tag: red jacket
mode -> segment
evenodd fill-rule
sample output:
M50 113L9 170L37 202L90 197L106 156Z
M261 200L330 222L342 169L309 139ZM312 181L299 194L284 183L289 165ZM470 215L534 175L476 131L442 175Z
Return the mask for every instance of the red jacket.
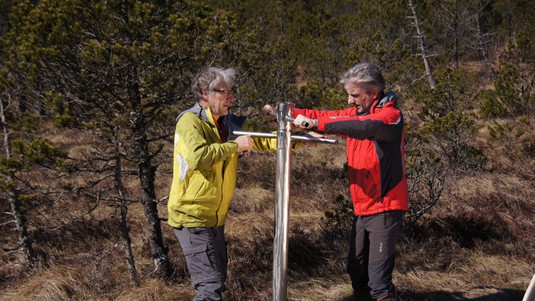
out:
M353 202L355 215L362 216L375 214L387 211L398 210L406 211L408 207L408 188L406 176L404 159L405 151L404 141L403 118L401 111L396 107L396 96L393 92L389 92L372 104L369 114L358 115L355 107L343 110L319 111L321 110L293 109L292 118L300 114L318 120L318 131L328 134L335 134L347 137L347 154L350 191Z

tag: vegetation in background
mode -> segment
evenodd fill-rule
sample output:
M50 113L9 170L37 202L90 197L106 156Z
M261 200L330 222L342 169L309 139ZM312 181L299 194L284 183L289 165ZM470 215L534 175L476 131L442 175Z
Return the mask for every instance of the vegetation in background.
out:
M0 160L1 218L2 265L0 275L3 300L190 300L193 295L180 247L166 223L165 202L170 183L172 136L176 113L192 104L189 86L193 75L203 66L236 67L239 77L234 111L251 116L269 130L275 126L257 118L262 105L291 100L299 107L340 109L346 105L346 94L338 82L342 72L359 61L370 61L382 67L389 88L399 94L406 124L406 167L410 188L410 207L400 247L395 280L404 300L457 300L459 296L489 300L518 300L534 272L535 230L533 202L535 142L535 95L534 6L525 0L412 1L260 1L70 0L22 1L0 0L0 127L3 145ZM288 297L293 300L347 300L352 292L344 269L352 205L348 194L344 141L337 145L308 145L293 153ZM230 270L226 300L270 300L271 292L275 155L252 153L241 158L238 185L228 224Z

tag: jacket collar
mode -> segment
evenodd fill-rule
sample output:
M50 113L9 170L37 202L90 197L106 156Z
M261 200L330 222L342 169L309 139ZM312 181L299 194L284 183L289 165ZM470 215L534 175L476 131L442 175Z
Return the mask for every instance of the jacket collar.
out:
M394 92L390 91L389 93L383 94L381 98L375 101L370 111L371 112L375 111L376 109L380 109L386 106L396 106L397 96Z
M209 116L211 117L211 113L208 107L206 108L201 107L198 103L196 103L189 109L185 110L180 113L176 119L177 122L185 113L190 112L196 115L204 121L213 124L213 122Z

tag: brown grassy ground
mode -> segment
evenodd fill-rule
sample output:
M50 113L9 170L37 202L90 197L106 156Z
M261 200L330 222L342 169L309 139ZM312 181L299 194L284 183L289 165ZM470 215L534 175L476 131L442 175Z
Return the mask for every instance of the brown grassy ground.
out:
M535 199L535 182L532 174L533 158L527 158L522 164L499 167L451 178L437 206L412 227L405 227L398 249L398 256L394 279L403 300L520 300L535 271ZM41 231L32 230L36 238L35 245L49 264L35 272L26 272L19 266L17 252L2 251L0 275L1 300L170 300L191 300L194 293L189 283L184 259L179 246L170 228L164 225L164 236L173 268L172 278L165 282L151 277L152 265L145 237L143 210L139 205L132 205L129 211L130 225L137 268L142 278L141 287L135 287L131 284L116 224L111 209L104 206L82 220L60 228ZM336 196L348 199L347 182L344 171L345 147L342 143L338 145L319 145L303 147L293 155L291 205L288 296L290 300L351 300L351 285L344 271L347 246L345 240L334 237L324 212L336 210ZM241 159L239 183L227 226L230 267L226 300L271 300L275 154L251 153ZM169 173L162 173L159 182L160 195L164 197L169 183ZM14 237L3 227L2 244L6 244ZM160 216L166 217L166 209L163 201L160 207ZM497 154L489 157L498 166ZM162 169L169 171L169 165Z

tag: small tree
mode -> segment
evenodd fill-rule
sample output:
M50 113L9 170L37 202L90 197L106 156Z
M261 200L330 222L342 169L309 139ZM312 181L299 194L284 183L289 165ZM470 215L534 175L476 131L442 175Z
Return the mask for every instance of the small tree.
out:
M57 168L61 166L66 155L46 139L42 138L36 124L37 119L29 114L29 111L23 112L18 111L16 103L8 92L0 94L0 126L2 130L4 152L0 157L0 189L2 193L1 198L9 204L10 210L7 214L11 217L6 224L13 224L13 229L17 234L18 242L11 250L20 250L24 256L23 265L29 268L38 268L40 263L33 243L34 239L29 230L30 226L28 218L34 215L37 208L45 206L62 192L49 182L58 177ZM40 225L33 220L34 225ZM38 183L35 179L41 179Z
M418 136L427 144L435 148L439 157L445 162L445 167L455 172L465 172L482 168L486 160L481 150L475 146L474 139L476 132L474 119L469 110L466 99L475 94L470 83L474 80L469 73L463 70L447 70L439 74L440 81L435 90L423 92L424 105L419 115L424 124L417 131Z
M486 162L486 158L483 153L474 143L476 131L474 120L469 113L470 108L465 100L475 93L470 86L474 79L465 71L448 69L436 76L439 80L436 88L422 91L418 98L423 100L423 106L418 116L421 120L415 120L407 128L407 152L406 161L407 175L409 187L409 210L407 219L414 223L437 204L449 178L457 174L481 169Z
M512 45L505 55L506 59L498 71L494 80L494 90L489 90L483 94L483 103L481 109L482 115L487 118L500 117L515 117L523 115L528 115L535 111L535 85L533 79L535 72L535 68L524 62L524 58L520 54L518 48Z
M406 172L409 188L409 205L406 217L410 224L416 223L422 216L430 211L437 203L445 187L447 178L447 168L444 166L444 162L432 147L429 147L418 133L409 131L407 135Z

